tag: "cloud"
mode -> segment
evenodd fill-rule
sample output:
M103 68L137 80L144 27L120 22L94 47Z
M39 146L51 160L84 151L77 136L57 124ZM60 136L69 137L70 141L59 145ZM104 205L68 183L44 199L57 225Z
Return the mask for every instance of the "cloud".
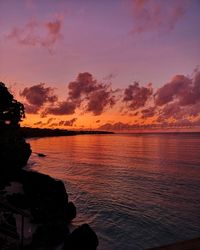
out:
M69 91L69 98L72 100L77 99L81 99L82 96L85 95L87 96L92 92L100 88L101 86L98 85L96 80L93 78L92 74L88 73L89 72L85 72L83 73L79 73L75 81L69 83L68 87Z
M197 127L197 131L200 124L200 119L199 119L195 121L191 121L187 119L181 119L175 123L173 122L164 121L163 123L145 124L138 123L134 124L119 122L111 124L112 123L106 123L102 125L97 128L98 130L111 131L134 131L134 130L138 132L139 131L145 132L146 131L151 131L155 130L159 131L160 130L167 129L166 131L169 129L178 129L184 129L193 128Z
M56 105L56 106L49 107L44 110L43 114L44 116L49 114L54 115L66 115L73 114L75 113L76 105L76 104L70 101L65 101L61 102L58 102Z
M142 115L142 119L149 118L149 117L153 117L156 113L156 107L155 106L153 107L149 107L145 109L141 110ZM135 114L137 117L138 113L138 112L136 112Z
M87 107L87 111L92 112L93 112L94 115L98 115L102 114L102 113L107 106L112 107L115 103L114 95L113 97L110 93L110 92L105 89L101 89L96 91L95 91L90 95Z
M157 118L158 119L156 119L158 123L162 123L167 121L169 118L173 118L177 120L177 119L181 119L183 115L181 107L175 103L170 103L172 104L167 104L162 108L164 109L161 109Z
M160 88L158 90L155 94L155 105L159 111L158 122L162 122L167 119L172 118L177 121L183 119L187 119L191 116L196 117L200 115L200 71L196 70L192 77L181 75L177 75L173 77L171 81Z
M144 107L147 102L152 95L153 94L153 90L150 83L147 87L140 86L138 82L136 82L133 84L128 86L124 91L123 103L124 101L132 111Z
M45 84L40 84L29 87L24 88L20 95L25 98L25 105L27 113L40 113L42 118L48 115L67 115L74 114L77 109L78 109L84 113L89 112L93 113L93 115L99 115L103 113L108 107L112 107L115 103L115 91L112 90L110 84L106 84L99 82L88 72L79 73L75 81L68 83L68 93L66 93L66 99L63 101L58 101L57 96L53 93L53 89L49 87L45 87Z
M150 118L154 122L159 124L159 125L163 124L167 125L171 123L178 124L182 121L188 120L192 124L194 124L194 119L197 119L200 115L200 70L197 68L191 76L179 75L175 75L169 82L165 84L157 90L153 89L152 85L150 84L146 87L142 87L136 82L125 89L122 102L126 103L126 107L122 110L123 114L133 116L139 118L141 123Z
M40 114L42 118L51 115L57 116L66 115L71 115L77 113L80 115L90 113L95 116L103 114L108 109L116 105L120 111L120 115L128 115L133 118L132 122L137 124L132 125L119 123L108 123L100 129L113 129L117 130L124 129L131 129L135 127L147 126L148 121L155 126L174 126L188 123L192 126L197 124L197 121L200 117L200 70L196 69L192 75L188 76L177 74L168 82L158 89L153 89L152 84L145 86L141 86L137 81L120 92L112 89L111 84L106 84L96 80L91 73L86 72L78 74L75 80L69 83L64 101L60 101L54 93L53 89L42 84L35 85L25 88L20 94L25 100L25 108L27 113L36 114ZM44 126L72 126L76 123L76 118L69 120L64 120L53 122L53 118L49 118ZM97 119L95 123L101 122Z
M192 80L187 77L183 75L177 75L173 77L171 81L163 86L159 89L158 90L155 95L155 104L159 106L161 106L170 102L174 100L175 99L179 99L179 102L186 105L191 103L190 102L192 101L191 96L192 92L191 94Z
M159 106L161 106L167 104L171 102L176 102L181 106L193 105L199 102L200 102L200 71L196 71L194 74L193 78L188 77L183 75L177 75L173 77L171 81L160 88L158 90L155 94L155 104Z
M52 117L48 119L46 123L48 125L49 124L57 118L55 118Z
M30 20L24 27L13 27L10 32L7 36L8 39L15 40L18 44L31 47L40 46L47 48L49 52L52 52L52 49L53 45L57 43L62 37L61 31L62 27L62 19L60 18L56 18L55 20L46 22L40 22L35 19Z
M21 96L25 98L26 102L25 105L25 109L27 113L33 113L31 114L38 113L38 112L46 103L50 103L52 104L57 101L57 97L53 92L53 88L47 87L46 88L44 83L41 83L41 84L30 86L32 87L26 87L20 94Z
M35 122L34 125L37 126L43 126L43 122L41 121L37 121L39 122Z
M118 122L113 124L109 123L106 123L98 127L98 130L104 130L108 131L112 130L110 131L121 130L128 130L130 128L130 124L122 123L123 122Z
M74 124L77 120L77 118L72 118L74 119L63 121L63 120L58 123L59 126L70 126L70 127L74 125Z
M25 112L28 114L37 114L40 109L40 106L32 105L30 105L26 103L24 103Z
M79 73L75 81L69 83L68 88L69 90L68 99L76 104L76 107L80 107L81 104L85 104L85 112L91 112L95 115L99 115L102 114L107 107L112 107L115 103L115 97L114 92L111 88L110 84L106 84L99 82L95 79L94 78L92 74L87 72L83 72L85 73Z
M98 130L116 131L125 131L129 130L144 129L148 129L161 127L156 124L142 124L140 123L132 124L120 122L116 122L118 123L112 123L114 124L108 123L104 124L98 127Z
M152 31L170 31L174 29L177 23L184 15L187 9L189 1L187 0L177 0L175 1L171 0L167 1L151 0L132 0L134 23L133 33L142 33Z

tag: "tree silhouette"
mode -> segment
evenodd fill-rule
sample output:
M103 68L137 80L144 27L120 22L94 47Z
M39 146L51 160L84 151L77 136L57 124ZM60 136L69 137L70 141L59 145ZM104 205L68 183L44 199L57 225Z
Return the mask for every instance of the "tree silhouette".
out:
M24 107L21 103L14 99L13 95L10 93L4 83L0 82L0 184L3 180L5 181L11 178L26 165L29 157L31 153L30 145L26 142L21 131L19 122L25 117Z
M14 99L13 95L10 93L4 83L0 82L0 128L8 126L11 127L17 127L19 126L19 122L25 117L24 107L21 103Z

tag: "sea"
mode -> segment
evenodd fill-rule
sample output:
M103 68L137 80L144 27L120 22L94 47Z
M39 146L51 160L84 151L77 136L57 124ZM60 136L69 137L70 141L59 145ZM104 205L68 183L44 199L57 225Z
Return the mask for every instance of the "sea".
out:
M70 225L72 229L84 223L88 223L96 233L99 239L98 250L140 250L169 244L189 239L200 237L200 133L157 133L149 134L100 134L39 138L28 139L33 152L28 164L28 168L47 174L64 182L69 198L77 206L77 216ZM44 153L47 157L38 157L37 153Z

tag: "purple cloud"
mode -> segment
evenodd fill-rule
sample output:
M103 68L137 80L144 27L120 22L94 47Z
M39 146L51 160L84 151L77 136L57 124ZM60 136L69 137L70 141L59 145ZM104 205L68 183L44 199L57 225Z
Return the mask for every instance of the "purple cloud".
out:
M136 82L133 84L128 86L124 91L124 93L123 102L127 103L127 104L131 111L144 107L146 103L152 95L153 94L153 90L150 84L146 87L140 86L138 82Z
M56 106L49 107L44 110L43 115L51 114L52 115L65 115L74 114L76 108L76 104L74 102L68 101L64 101L62 102L58 102L56 105Z
M164 31L164 32L173 30L175 27L177 23L184 15L187 9L189 1L187 0L166 1L150 0L132 0L134 23L133 33L142 33L152 31Z
M112 107L115 103L115 99L114 92L111 88L109 84L107 84L99 83L90 73L86 72L82 73L79 73L75 81L69 83L68 87L69 89L68 99L76 104L76 107L80 107L81 104L85 104L85 112L91 112L95 115L99 115L102 114L107 107Z
M24 89L20 94L21 96L25 98L26 102L25 104L25 108L27 113L33 113L31 114L38 113L38 112L46 103L50 103L52 104L57 101L57 96L52 92L54 91L53 89L49 87L45 87L45 84L43 83L29 87L24 88Z

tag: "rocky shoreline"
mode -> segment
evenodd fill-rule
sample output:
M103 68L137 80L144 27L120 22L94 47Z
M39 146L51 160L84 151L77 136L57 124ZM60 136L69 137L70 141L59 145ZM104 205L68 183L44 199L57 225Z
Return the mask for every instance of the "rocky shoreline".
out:
M24 212L27 216L24 222L23 249L28 249L32 250L39 249L75 249L87 249L89 250L96 249L98 245L98 239L94 231L86 224L82 225L70 233L69 226L70 222L76 217L76 208L74 204L68 200L68 196L62 181L54 179L50 176L35 172L22 169L16 176L10 179L4 187L1 187L0 196L5 203ZM16 225L21 223L19 220L19 214L11 212L12 220L12 224L15 228L20 240L22 236L20 230L21 225ZM5 213L9 213L8 209Z
M98 247L98 239L94 231L86 224L80 226L71 233L69 227L70 222L76 217L76 208L74 204L68 200L68 195L65 189L63 182L41 173L26 170L23 168L31 154L30 145L25 142L18 129L14 130L6 127L0 137L0 145L1 149L0 154L0 204L1 208L0 221L0 249L13 249L9 247L12 241L8 236L9 232L2 232L1 228L9 230L12 228L12 234L16 236L14 248L20 249L20 243L23 237L23 248L28 250L59 249L79 250L83 249L94 250ZM24 212L23 233L21 230L22 224L19 218Z

